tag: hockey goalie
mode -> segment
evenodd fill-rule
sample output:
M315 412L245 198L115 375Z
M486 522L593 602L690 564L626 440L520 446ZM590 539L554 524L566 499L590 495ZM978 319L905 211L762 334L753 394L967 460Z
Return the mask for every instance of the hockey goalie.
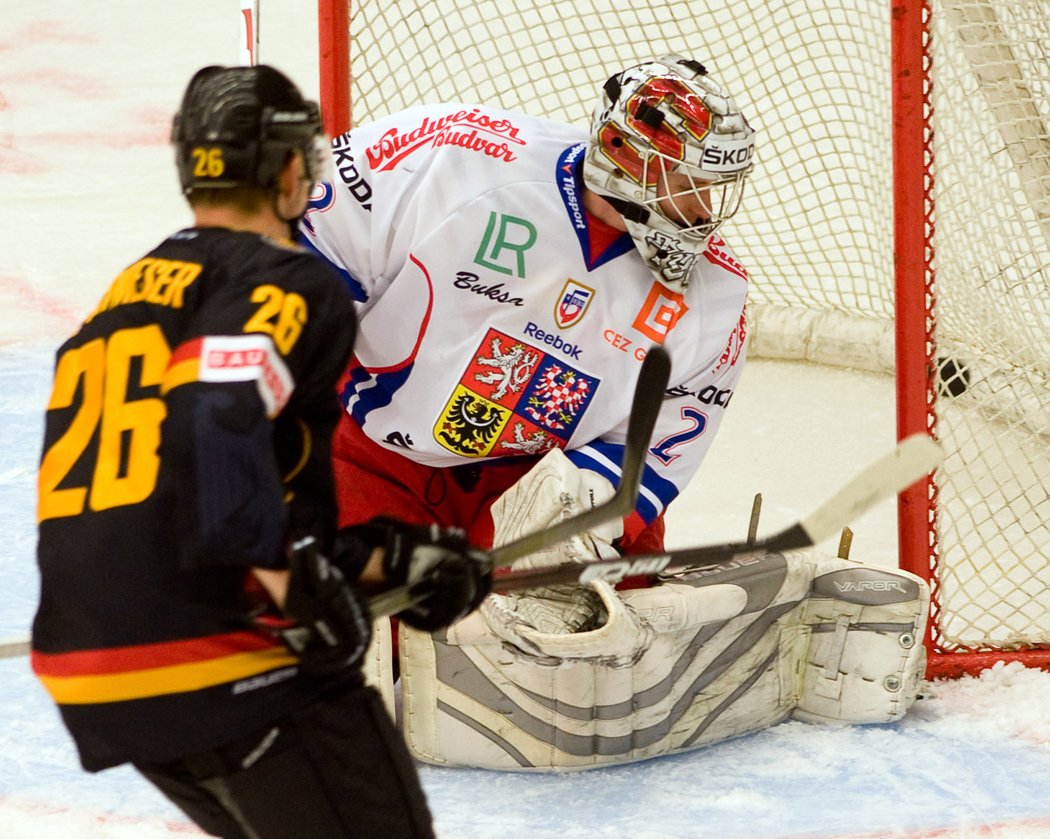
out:
M925 668L924 632L930 598L924 580L907 573L807 551L743 556L729 562L654 581L650 587L618 590L602 580L583 585L559 585L489 597L479 610L449 629L429 635L401 626L399 640L404 734L415 757L428 763L507 770L577 770L639 760L689 750L767 728L789 718L820 723L884 723L900 719L915 699ZM555 449L493 506L497 545L580 512L586 476ZM611 534L598 530L518 561L517 568L615 556Z

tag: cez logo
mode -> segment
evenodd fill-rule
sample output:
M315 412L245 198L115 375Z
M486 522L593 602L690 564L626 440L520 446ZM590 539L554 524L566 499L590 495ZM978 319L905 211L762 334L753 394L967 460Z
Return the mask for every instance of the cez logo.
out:
M640 332L655 343L661 344L680 319L689 310L681 294L671 291L658 282L654 283L633 324L633 328Z

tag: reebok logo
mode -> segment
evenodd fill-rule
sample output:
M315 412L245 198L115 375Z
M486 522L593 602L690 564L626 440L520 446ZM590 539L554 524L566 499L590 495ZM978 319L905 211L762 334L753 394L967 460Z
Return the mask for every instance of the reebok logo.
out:
M575 360L579 360L580 356L581 350L578 346L563 339L558 335L543 331L536 323L529 321L524 330L525 334L545 344Z

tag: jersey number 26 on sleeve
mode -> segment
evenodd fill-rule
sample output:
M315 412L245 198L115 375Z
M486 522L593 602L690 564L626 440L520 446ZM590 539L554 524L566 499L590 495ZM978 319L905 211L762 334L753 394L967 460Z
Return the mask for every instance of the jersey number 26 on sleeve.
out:
M307 320L307 304L302 296L293 292L286 292L277 286L268 284L256 287L252 292L251 301L262 304L244 326L244 332L260 332L270 335L280 353L286 356L298 339Z
M159 387L170 358L170 349L158 325L120 330L107 339L98 338L63 354L58 362L48 411L73 407L79 389L82 395L68 427L43 455L39 477L38 521L81 514L86 504L95 511L142 502L154 491L159 467L160 426L167 412L163 401L155 397L127 400L133 358L141 359L138 388ZM98 437L91 485L59 488L79 460L91 449L97 427Z

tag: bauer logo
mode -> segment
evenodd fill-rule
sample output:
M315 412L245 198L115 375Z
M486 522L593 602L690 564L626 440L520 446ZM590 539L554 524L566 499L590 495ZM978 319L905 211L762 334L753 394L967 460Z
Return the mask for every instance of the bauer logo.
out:
M277 352L272 340L267 336L253 333L239 336L209 336L186 345L199 347L197 380L204 382L254 382L270 417L283 408L293 392L294 382L290 372Z
M912 601L917 599L919 595L918 583L911 579L870 569L845 569L820 576L814 580L812 588L814 596L827 597L861 605L882 605Z
M313 118L311 115L301 111L294 111L286 112L276 111L271 114L270 120L274 123L292 124L299 123L304 123Z

